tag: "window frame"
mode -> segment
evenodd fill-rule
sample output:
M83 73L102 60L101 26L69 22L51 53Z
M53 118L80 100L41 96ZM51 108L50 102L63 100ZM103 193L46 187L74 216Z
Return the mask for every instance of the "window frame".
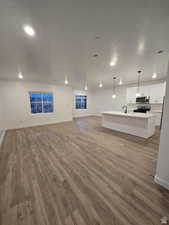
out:
M87 110L88 109L87 96L88 95L76 94L75 97L75 109L78 110ZM86 104L84 105L87 107L83 108L77 108L77 104L76 100L77 102L77 97L80 97L81 101L83 100L81 99L82 97L86 100ZM81 104L82 104L82 103L81 102Z
M54 96L53 92L43 91L29 91L28 93L30 105L30 111L31 115L42 114L54 113ZM41 102L40 102L42 105L42 112L37 112L33 113L32 111L31 100L31 94L39 94L43 95L41 97ZM52 112L44 112L44 105L43 94L52 94Z

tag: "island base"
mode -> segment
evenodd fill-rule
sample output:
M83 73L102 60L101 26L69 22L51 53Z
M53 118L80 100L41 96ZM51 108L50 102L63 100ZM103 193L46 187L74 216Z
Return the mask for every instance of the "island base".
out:
M155 131L155 119L153 116L144 118L142 117L136 117L132 116L132 117L114 115L106 114L102 114L102 125L103 127L118 131L129 134L145 138L148 138L154 135Z

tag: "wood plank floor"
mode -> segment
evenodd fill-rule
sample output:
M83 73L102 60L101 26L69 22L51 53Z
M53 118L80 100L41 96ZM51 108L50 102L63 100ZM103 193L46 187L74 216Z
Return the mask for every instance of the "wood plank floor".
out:
M0 150L0 224L3 225L160 225L160 217L165 215L169 217L169 192L154 183L153 178L155 171L159 140L159 133L158 129L155 136L147 140L109 130L101 127L101 121L99 117L86 117L88 118L77 119L72 122L67 122L58 124L13 130L7 131L5 138Z

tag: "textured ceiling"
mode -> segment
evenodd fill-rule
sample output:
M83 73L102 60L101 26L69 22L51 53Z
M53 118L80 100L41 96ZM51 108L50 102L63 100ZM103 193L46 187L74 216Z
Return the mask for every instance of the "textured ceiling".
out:
M164 78L166 75L169 52L169 0L76 0L0 0L0 78L5 79L17 79L17 71L21 69L24 76L24 80L33 81L63 84L66 75L70 85L77 88L84 87L86 81L89 87L97 87L100 80L103 81L104 86L112 85L112 77L115 75L122 79L125 84L137 81L137 69L143 70L142 81L151 80L153 72L157 73L159 79ZM33 26L37 35L33 38L28 37L23 31L23 24L29 24ZM114 67L110 67L109 63L115 56L117 63ZM165 52L159 56L156 52L161 49ZM93 57L94 54L98 54L98 57Z

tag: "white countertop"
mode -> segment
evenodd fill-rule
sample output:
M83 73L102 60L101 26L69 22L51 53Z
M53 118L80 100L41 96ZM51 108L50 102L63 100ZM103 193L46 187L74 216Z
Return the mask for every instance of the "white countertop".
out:
M110 115L117 116L129 117L144 118L146 119L154 116L153 114L149 113L135 113L133 112L129 113L125 113L118 111L104 111L106 112L102 112L102 114Z
M162 113L162 110L152 110L149 112L154 113Z

